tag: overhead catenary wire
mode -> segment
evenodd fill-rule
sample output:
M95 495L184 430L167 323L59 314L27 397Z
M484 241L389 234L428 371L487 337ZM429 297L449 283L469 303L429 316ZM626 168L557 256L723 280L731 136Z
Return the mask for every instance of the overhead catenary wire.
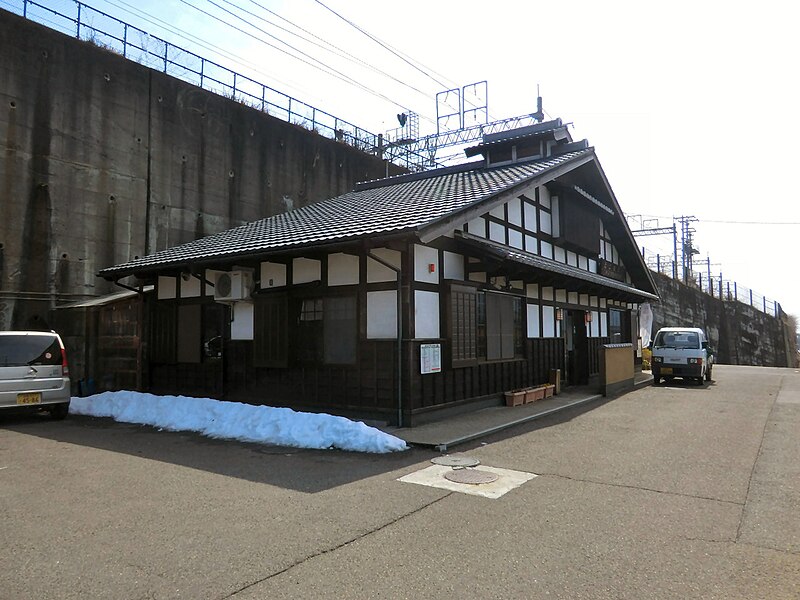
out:
M310 60L294 55L290 52L239 27L193 4L187 0L179 0L180 2L201 13L263 44L289 56L297 60L361 90L384 100L404 110L409 110L405 106L391 98L364 85L317 59L281 40L283 44L290 47L297 52L309 58ZM213 5L230 14L231 12L211 0L207 0ZM269 36L275 37L257 27L253 27Z
M252 12L236 4L230 0L221 0L226 3L261 21L266 23L319 48L351 62L362 66L420 94L428 98L430 94L398 78L337 46L266 7L255 0L248 0L255 6L275 16L314 39L310 39L291 30Z
M449 85L437 79L432 75L410 60L400 52L367 31L355 23L328 6L320 0L313 0L318 4L355 29L406 63L413 68L434 81L439 85L445 88L451 87Z
M380 39L357 24L336 11L320 0L313 0L319 5L376 43L407 64L445 89L459 87L456 83L413 58ZM443 80L438 79L427 71L430 71Z

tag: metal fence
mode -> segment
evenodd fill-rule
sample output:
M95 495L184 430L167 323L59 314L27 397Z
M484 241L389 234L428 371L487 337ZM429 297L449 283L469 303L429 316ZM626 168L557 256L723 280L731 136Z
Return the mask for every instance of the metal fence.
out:
M779 317L782 313L780 303L757 293L733 280L725 279L722 272L711 272L711 261L698 261L691 271L684 270L683 265L676 263L673 255L663 255L652 252L642 246L641 251L644 259L649 268L653 271L680 281L689 286L726 302L733 302L737 301L775 317Z
M60 2L68 7L60 10L45 6L32 0L0 0L0 6L12 12L66 34L91 43L146 66L259 110L293 124L298 125L368 153L383 155L382 136L377 135L248 77L164 40L83 3L72 0ZM413 167L417 162L413 158L390 155L392 161L408 168Z

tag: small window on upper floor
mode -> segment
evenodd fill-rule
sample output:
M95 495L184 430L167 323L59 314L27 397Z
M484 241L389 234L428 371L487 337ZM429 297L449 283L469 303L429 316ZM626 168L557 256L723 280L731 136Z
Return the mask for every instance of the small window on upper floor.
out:
M489 150L489 164L501 163L511 161L513 157L512 154L512 150L509 146L504 148L498 148Z
M516 153L517 159L521 159L541 156L542 152L541 146L541 142L537 140L538 141L523 143L516 146Z

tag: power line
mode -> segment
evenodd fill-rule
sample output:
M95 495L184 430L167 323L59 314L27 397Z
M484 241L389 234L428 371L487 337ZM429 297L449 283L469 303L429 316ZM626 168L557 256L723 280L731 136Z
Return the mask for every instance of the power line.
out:
M207 42L182 30L177 28L153 15L146 12L122 0L106 0L107 3L139 18L143 21L162 28L167 31L202 48L209 50L227 58L241 63L246 65L263 76L268 74L258 71L258 66L244 58L232 53L221 47ZM275 76L268 76L279 81Z
M429 97L428 93L421 90L404 81L389 74L385 71L365 61L330 42L264 6L254 0L248 0L253 4L263 10L273 15L310 36L323 43L321 44L299 34L263 17L238 6L230 0L221 0L226 3L233 6L254 17L304 41L352 62L363 66L392 80L424 96Z
M230 23L219 17L192 4L186 0L180 0L180 2L231 28L252 38L259 42L293 58L309 66L384 100L402 109L408 110L407 108L387 96L369 88L321 61L277 38L280 42L312 60L320 64L318 65L297 56L237 26ZM245 19L232 13L223 7L221 7L212 0L207 0L213 5L243 21ZM271 37L276 37L249 23L247 24Z
M393 48L348 19L337 12L319 0L313 0L318 4L378 44L391 53L405 62L410 66L434 81L439 85L446 88L451 86L437 79L418 66L413 63L404 56L398 51Z
M438 85L445 89L449 89L457 85L443 75L437 72L406 54L378 38L364 29L354 22L348 19L325 4L320 0L313 0L318 4L355 29L425 76L432 80ZM448 84L433 76L428 71L434 72L437 76L449 82ZM474 103L470 102L471 105L479 108ZM426 68L424 69L417 65L419 65Z
M324 45L297 33L238 5L230 0L221 0L225 3L260 21L277 28L303 41L350 62L366 68L403 86L425 97L429 97L429 94L406 82L330 43L309 31L282 17L273 11L262 6L253 0L250 0L254 5L279 17L291 25L324 43ZM239 16L209 0L210 3L217 7L296 51L301 52L314 60L319 60L291 45L277 37L256 26ZM402 106L399 102L395 101L395 105ZM425 117L428 121L433 122L430 118Z

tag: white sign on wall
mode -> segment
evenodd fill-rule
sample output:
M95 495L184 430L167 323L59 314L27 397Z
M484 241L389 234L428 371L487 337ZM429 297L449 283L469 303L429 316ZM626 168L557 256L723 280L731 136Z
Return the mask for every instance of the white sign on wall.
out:
M420 346L421 374L428 374L441 372L441 344L423 344Z

